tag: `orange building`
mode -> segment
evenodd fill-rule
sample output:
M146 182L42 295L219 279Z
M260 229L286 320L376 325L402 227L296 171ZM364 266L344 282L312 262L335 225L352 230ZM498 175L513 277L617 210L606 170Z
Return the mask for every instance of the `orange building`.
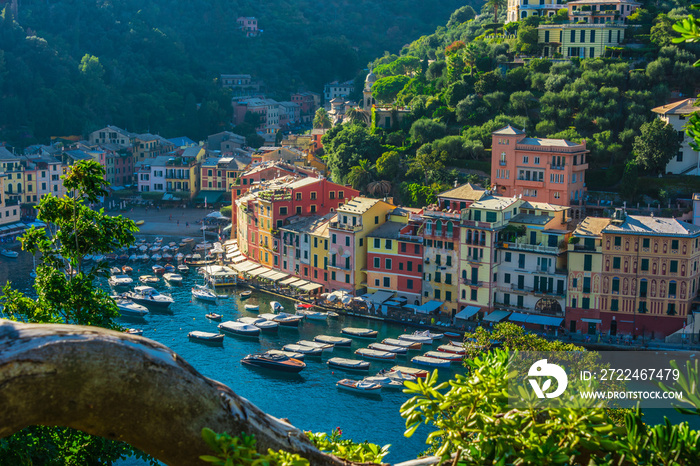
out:
M507 197L517 196L526 201L532 201L563 205L570 205L572 218L583 218L583 212L586 189L585 172L588 167L586 159L588 152L585 140L579 144L563 139L528 138L524 132L509 125L492 134L492 157L491 180L494 194Z

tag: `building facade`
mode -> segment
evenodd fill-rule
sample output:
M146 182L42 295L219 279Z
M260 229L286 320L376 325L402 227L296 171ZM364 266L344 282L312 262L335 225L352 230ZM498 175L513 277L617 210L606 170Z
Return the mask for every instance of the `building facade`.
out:
M677 131L681 146L677 154L668 163L666 167L666 172L672 174L695 175L700 175L700 152L692 148L690 144L693 141L686 135L684 127L691 114L700 111L700 107L696 99L685 99L680 101L668 104L652 109L653 112L657 114L659 119L672 126L675 131Z

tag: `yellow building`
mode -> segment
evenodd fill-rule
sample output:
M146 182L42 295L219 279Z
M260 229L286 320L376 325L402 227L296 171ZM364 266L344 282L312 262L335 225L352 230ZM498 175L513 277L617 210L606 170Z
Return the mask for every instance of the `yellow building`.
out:
M530 0L508 0L507 5L507 15L506 24L524 19L531 16L539 16L550 17L555 15L559 9L566 8L566 5L563 0L542 0L538 1Z
M5 193L5 175L0 171L0 226L3 227L0 231L0 238L13 236L21 232L22 228L12 225L20 221L20 207L18 202L14 200L10 200Z
M624 40L627 25L620 23L594 24L585 23L581 24L555 24L538 26L538 42L542 48L542 56L547 57L561 56L565 58L577 57L582 58L596 58L605 56L606 48L611 47L619 47Z
M596 334L600 330L601 286L603 261L602 248L602 232L610 223L610 219L606 218L586 217L576 228L568 245L568 284L567 297L566 328L572 333Z
M199 165L193 160L186 160L182 158L170 158L165 165L165 187L167 193L177 194L189 199L193 199L199 190Z

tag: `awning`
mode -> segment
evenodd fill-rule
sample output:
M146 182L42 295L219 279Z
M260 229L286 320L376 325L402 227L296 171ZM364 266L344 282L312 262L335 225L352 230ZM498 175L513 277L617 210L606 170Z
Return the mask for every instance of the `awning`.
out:
M271 279L271 280L276 282L284 278L288 277L288 274L281 272L276 272L273 274L267 276Z
M277 273L273 270L271 269L259 275L259 279L260 278L270 279L271 277L272 276L276 274Z
M240 272L246 272L260 267L260 264L250 261L246 261L236 265L236 269Z
M291 277L289 278L284 280L279 283L282 285L289 285L294 282L299 280L298 277Z
M593 323L599 324L602 323L602 320L598 319L582 318L581 319L582 322Z
M239 256L234 256L232 259L233 263L235 263L237 264L245 261L246 260L245 256L241 255L237 255Z
M311 283L306 280L298 280L296 281L291 283L290 286L297 288L301 288L302 286L307 285Z
M224 197L225 191L210 191L200 190L199 194L195 197L194 201L198 203L202 203L206 201L208 204L212 204L218 202Z
M529 316L525 314L514 312L509 316L509 320L513 322L526 322Z
M466 320L470 318L476 314L480 311L480 308L475 306L468 306L454 316L457 319L461 319Z
M248 275L256 277L268 272L272 271L272 270L266 267L261 267L259 268L250 270L246 272Z
M536 315L532 315L528 317L527 323L558 327L563 322L563 318L554 317L548 316Z
M376 305L380 305L382 304L394 296L395 293L390 291L378 291L372 294L367 294L362 296L371 302Z
M415 308L415 311L419 313L429 314L435 311L441 307L444 303L444 302L432 300L422 305Z
M313 283L309 283L309 284L299 287L301 290L309 292L323 287L324 286L319 284Z
M501 310L496 310L487 315L483 318L483 321L490 322L499 322L507 317L510 313L509 311Z

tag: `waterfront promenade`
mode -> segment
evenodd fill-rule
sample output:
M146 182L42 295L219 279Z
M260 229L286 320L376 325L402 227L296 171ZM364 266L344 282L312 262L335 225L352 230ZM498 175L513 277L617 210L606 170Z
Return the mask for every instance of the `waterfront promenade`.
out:
M126 211L116 209L108 212L113 215L122 215L135 221L143 220L144 224L139 226L139 234L144 235L154 235L192 237L196 238L202 236L201 221L210 213L219 209L208 209L173 207L167 207L158 209L154 207L139 207L128 208ZM222 223L221 229L226 225Z

